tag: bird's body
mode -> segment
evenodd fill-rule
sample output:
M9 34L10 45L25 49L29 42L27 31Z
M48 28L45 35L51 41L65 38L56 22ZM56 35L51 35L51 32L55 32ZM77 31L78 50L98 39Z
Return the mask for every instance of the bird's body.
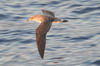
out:
M30 18L37 22L41 23L42 22L46 22L47 20L51 20L49 19L53 17L51 17L46 15L35 15Z
M31 18L26 21L29 21L32 20L41 23L41 22L52 22L52 23L61 23L61 22L65 22L58 18L56 18L56 17L48 16L48 15L34 15L34 16L32 16ZM53 21L50 21L50 20L53 20ZM48 21L49 20L49 21Z
M50 28L52 24L52 23L56 23L69 22L67 20L63 20L63 21L60 19L55 17L54 13L50 11L46 10L42 10L43 14L44 15L35 15L29 18L27 21L35 21L41 23L37 29L36 30L36 38L38 50L41 57L42 59L44 57L44 53L46 42L46 35Z

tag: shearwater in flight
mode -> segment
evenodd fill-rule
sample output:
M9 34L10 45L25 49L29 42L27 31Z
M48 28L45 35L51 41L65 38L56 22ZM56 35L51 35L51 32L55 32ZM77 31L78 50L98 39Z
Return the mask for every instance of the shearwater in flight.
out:
M66 20L62 20L54 16L56 15L51 11L47 10L42 10L43 14L44 15L35 15L31 17L27 20L27 22L31 21L35 21L41 23L37 29L36 30L36 37L37 47L40 55L43 60L45 48L46 42L46 35L50 28L53 22L54 23L58 23L69 22Z

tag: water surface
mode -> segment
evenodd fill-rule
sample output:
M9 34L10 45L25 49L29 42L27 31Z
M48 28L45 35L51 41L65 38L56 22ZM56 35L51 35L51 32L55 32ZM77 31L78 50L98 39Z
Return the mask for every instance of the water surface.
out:
M100 1L98 0L90 0L92 1L86 0L40 0L22 0L24 1L17 0L11 1L13 0L0 0L0 66L100 66ZM47 42L44 60L41 59L38 53L36 43L35 34L35 30L39 24L35 22L31 22L27 23L26 20L31 16L37 14L42 14L41 11L41 9L46 9L55 12L56 16L60 18L69 20L69 23L67 23L53 24L52 28L50 30L47 35Z

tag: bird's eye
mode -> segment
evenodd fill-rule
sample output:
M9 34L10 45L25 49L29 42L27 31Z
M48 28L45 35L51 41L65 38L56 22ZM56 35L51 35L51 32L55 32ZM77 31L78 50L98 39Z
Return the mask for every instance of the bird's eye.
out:
M33 17L30 18L33 19Z

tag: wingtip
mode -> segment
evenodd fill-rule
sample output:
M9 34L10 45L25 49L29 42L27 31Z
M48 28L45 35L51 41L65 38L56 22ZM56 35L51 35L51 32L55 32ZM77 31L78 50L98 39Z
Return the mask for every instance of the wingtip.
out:
M42 59L45 59L43 58L45 57L41 56Z
M38 51L41 58L43 59L44 57L44 50L42 49L40 50L40 48L38 48ZM43 50L42 52L41 50L42 50Z
M41 9L41 11L44 11L44 9Z
M41 58L44 59L44 54L40 54Z
M48 10L41 9L42 13L43 12Z

